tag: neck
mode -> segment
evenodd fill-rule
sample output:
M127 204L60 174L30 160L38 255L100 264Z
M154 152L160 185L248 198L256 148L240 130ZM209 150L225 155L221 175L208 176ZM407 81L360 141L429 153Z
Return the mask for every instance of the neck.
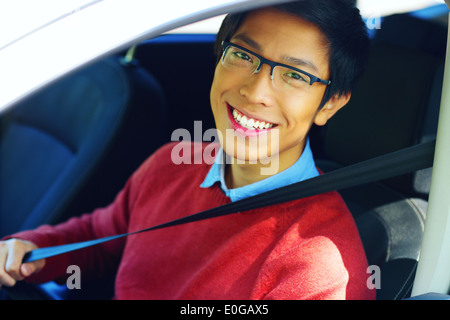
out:
M262 180L274 175L292 166L300 157L303 151L304 145L299 148L293 148L284 152L282 158L280 154L270 157L270 161L266 161L262 163L259 161L251 163L248 161L243 162L235 159L227 164L225 170L225 182L228 189L232 189L245 186Z
M225 174L225 181L228 188L232 189L240 187L254 183L258 181L262 180L267 177L260 174L260 166L255 164L238 164L235 163L226 165Z

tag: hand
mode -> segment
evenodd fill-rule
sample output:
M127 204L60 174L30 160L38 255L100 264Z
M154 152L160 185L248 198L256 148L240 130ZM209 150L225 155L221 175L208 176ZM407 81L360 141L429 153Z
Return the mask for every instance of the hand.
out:
M45 264L45 259L27 263L22 263L24 255L28 252L38 248L34 243L28 241L17 239L10 239L5 241L0 241L0 290L3 285L10 287L14 286L16 282L22 280L31 275L41 270Z

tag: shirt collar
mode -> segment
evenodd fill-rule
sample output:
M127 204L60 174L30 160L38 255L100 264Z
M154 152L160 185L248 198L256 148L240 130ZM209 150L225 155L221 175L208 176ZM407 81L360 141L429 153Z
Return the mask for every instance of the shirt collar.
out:
M309 139L308 138L303 152L299 159L289 168L277 174L249 185L233 189L228 189L225 183L225 166L224 153L222 148L219 149L216 159L203 182L200 186L203 188L209 188L218 182L221 189L233 202L239 200L268 191L317 176L319 173L316 167L310 147Z

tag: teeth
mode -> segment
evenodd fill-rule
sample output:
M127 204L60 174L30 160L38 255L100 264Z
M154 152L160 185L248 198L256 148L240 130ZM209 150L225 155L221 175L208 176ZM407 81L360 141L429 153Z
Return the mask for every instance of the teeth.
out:
M243 115L235 109L234 108L232 114L235 120L242 126L248 129L260 129L260 130L264 129L268 129L274 126L273 124L264 122L265 121L260 121L252 118L248 118L244 115Z
M240 122L242 126L247 127L247 118L244 114L241 119Z

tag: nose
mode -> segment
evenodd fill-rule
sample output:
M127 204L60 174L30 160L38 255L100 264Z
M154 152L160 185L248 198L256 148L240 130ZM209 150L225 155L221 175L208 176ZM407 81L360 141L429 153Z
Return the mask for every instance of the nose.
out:
M248 102L252 104L259 104L265 106L270 106L272 101L273 93L273 88L271 76L271 66L264 64L260 68L257 72L247 79L242 85L240 89L240 94L247 98Z

